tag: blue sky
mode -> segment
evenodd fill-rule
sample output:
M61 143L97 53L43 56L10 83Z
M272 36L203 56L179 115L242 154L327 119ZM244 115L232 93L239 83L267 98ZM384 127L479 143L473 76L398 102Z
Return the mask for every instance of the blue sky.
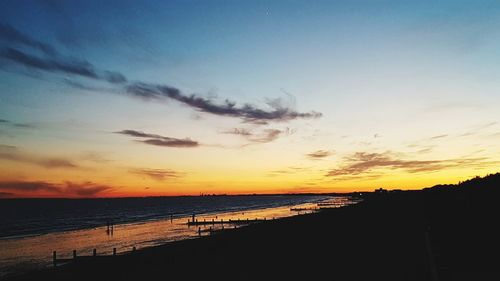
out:
M137 190L137 185L151 185L157 194L174 194L221 190L285 192L292 190L330 191L383 186L406 186L414 188L494 171L500 152L496 137L500 131L500 115L495 105L500 102L498 74L500 70L500 4L495 1L98 1L6 1L1 4L0 114L0 144L22 151L14 157L11 150L0 159L4 170L0 177L8 182L41 181L57 185L69 180L104 185L117 173L125 178L108 189L120 194ZM86 162L76 156L89 152L109 160L101 175L92 175L85 169L59 172L57 167L38 167L42 158L56 157ZM198 141L197 147L155 147L116 133L123 130L133 130L174 139ZM159 172L177 171L180 175L172 182L149 175L134 180L134 166ZM140 98L141 92L129 90L132 85L169 86L182 93L173 98L148 87L148 98ZM355 153L365 153L387 160L348 176L335 171L374 160ZM412 161L440 163L433 171L420 172L406 166ZM262 114L273 114L282 109L292 113L276 118L261 120ZM327 151L321 160L312 162L308 155L316 151ZM236 112L225 106L226 99L236 103ZM264 165L255 164L270 155L274 160ZM233 170L238 179L227 180L225 173ZM220 165L213 169L212 157L221 157ZM29 63L20 59L21 54L32 56ZM26 165L35 172L26 175ZM82 163L87 168L98 163ZM279 170L279 176L268 176ZM240 169L233 164L242 162Z

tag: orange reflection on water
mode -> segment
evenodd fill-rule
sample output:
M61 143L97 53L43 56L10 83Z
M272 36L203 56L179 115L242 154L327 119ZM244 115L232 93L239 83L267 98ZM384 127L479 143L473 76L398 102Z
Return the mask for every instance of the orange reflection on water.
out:
M93 248L97 249L97 255L111 255L114 247L118 254L131 251L133 246L138 249L162 244L172 241L194 238L199 235L198 226L202 230L201 235L209 235L208 229L216 230L224 228L240 227L241 225L231 224L228 220L269 220L296 215L299 213L290 209L294 208L309 209L300 213L310 212L319 205L313 203L307 203L298 205L252 210L200 215L195 218L200 221L222 220L229 223L197 226L188 226L187 221L192 217L185 217L116 225L109 232L106 226L98 228L59 232L30 237L5 239L0 240L0 277L10 273L23 272L33 269L52 265L52 252L57 251L58 258L72 258L73 249L77 251L77 255L92 255ZM341 198L335 197L327 200L338 203L335 207L346 205L352 202Z

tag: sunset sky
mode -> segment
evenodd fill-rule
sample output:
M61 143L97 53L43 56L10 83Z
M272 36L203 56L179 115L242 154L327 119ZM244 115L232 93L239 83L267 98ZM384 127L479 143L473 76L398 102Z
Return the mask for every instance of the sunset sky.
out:
M48 1L1 1L0 6L0 197L88 197L313 192L345 192L386 188L416 189L440 183L451 183L500 170L500 1L114 1Z

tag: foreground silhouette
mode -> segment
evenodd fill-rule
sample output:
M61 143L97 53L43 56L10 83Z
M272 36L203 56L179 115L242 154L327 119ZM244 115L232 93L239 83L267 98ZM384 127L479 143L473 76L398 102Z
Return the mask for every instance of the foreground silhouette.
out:
M441 185L419 191L381 191L364 194L364 201L356 205L339 209L330 209L318 213L265 222L239 229L226 231L216 235L192 240L176 242L109 259L87 260L52 269L30 273L11 280L85 280L111 278L117 280L311 280L319 279L324 280L500 280L500 268L497 264L500 247L497 216L500 212L500 205L497 201L500 189L500 173L481 178L477 178L455 185Z

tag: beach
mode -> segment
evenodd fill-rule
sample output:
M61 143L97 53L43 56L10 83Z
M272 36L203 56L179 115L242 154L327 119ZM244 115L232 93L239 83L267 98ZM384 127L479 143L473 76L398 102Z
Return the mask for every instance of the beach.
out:
M94 248L97 255L123 254L131 251L164 244L168 242L196 238L226 228L241 227L250 223L281 218L311 211L310 207L316 207L316 202L334 202L339 206L352 203L348 197L315 196L278 195L274 196L221 196L149 198L64 200L27 200L1 201L0 207L5 213L0 229L7 230L0 233L0 278L52 266L52 252L56 251L57 260L93 254ZM58 212L43 212L48 204ZM1 234L12 234L3 238ZM36 208L41 205L45 208ZM35 210L29 212L22 210Z
M498 206L475 204L477 197L471 197L466 205L458 192L445 190L426 190L370 193L364 195L364 201L355 205L255 224L242 228L226 230L215 235L171 243L134 252L130 254L108 258L83 260L63 266L35 272L8 280L82 280L111 278L115 280L204 280L425 280L498 280L500 272L493 258L500 248L497 239L499 232L490 220Z

